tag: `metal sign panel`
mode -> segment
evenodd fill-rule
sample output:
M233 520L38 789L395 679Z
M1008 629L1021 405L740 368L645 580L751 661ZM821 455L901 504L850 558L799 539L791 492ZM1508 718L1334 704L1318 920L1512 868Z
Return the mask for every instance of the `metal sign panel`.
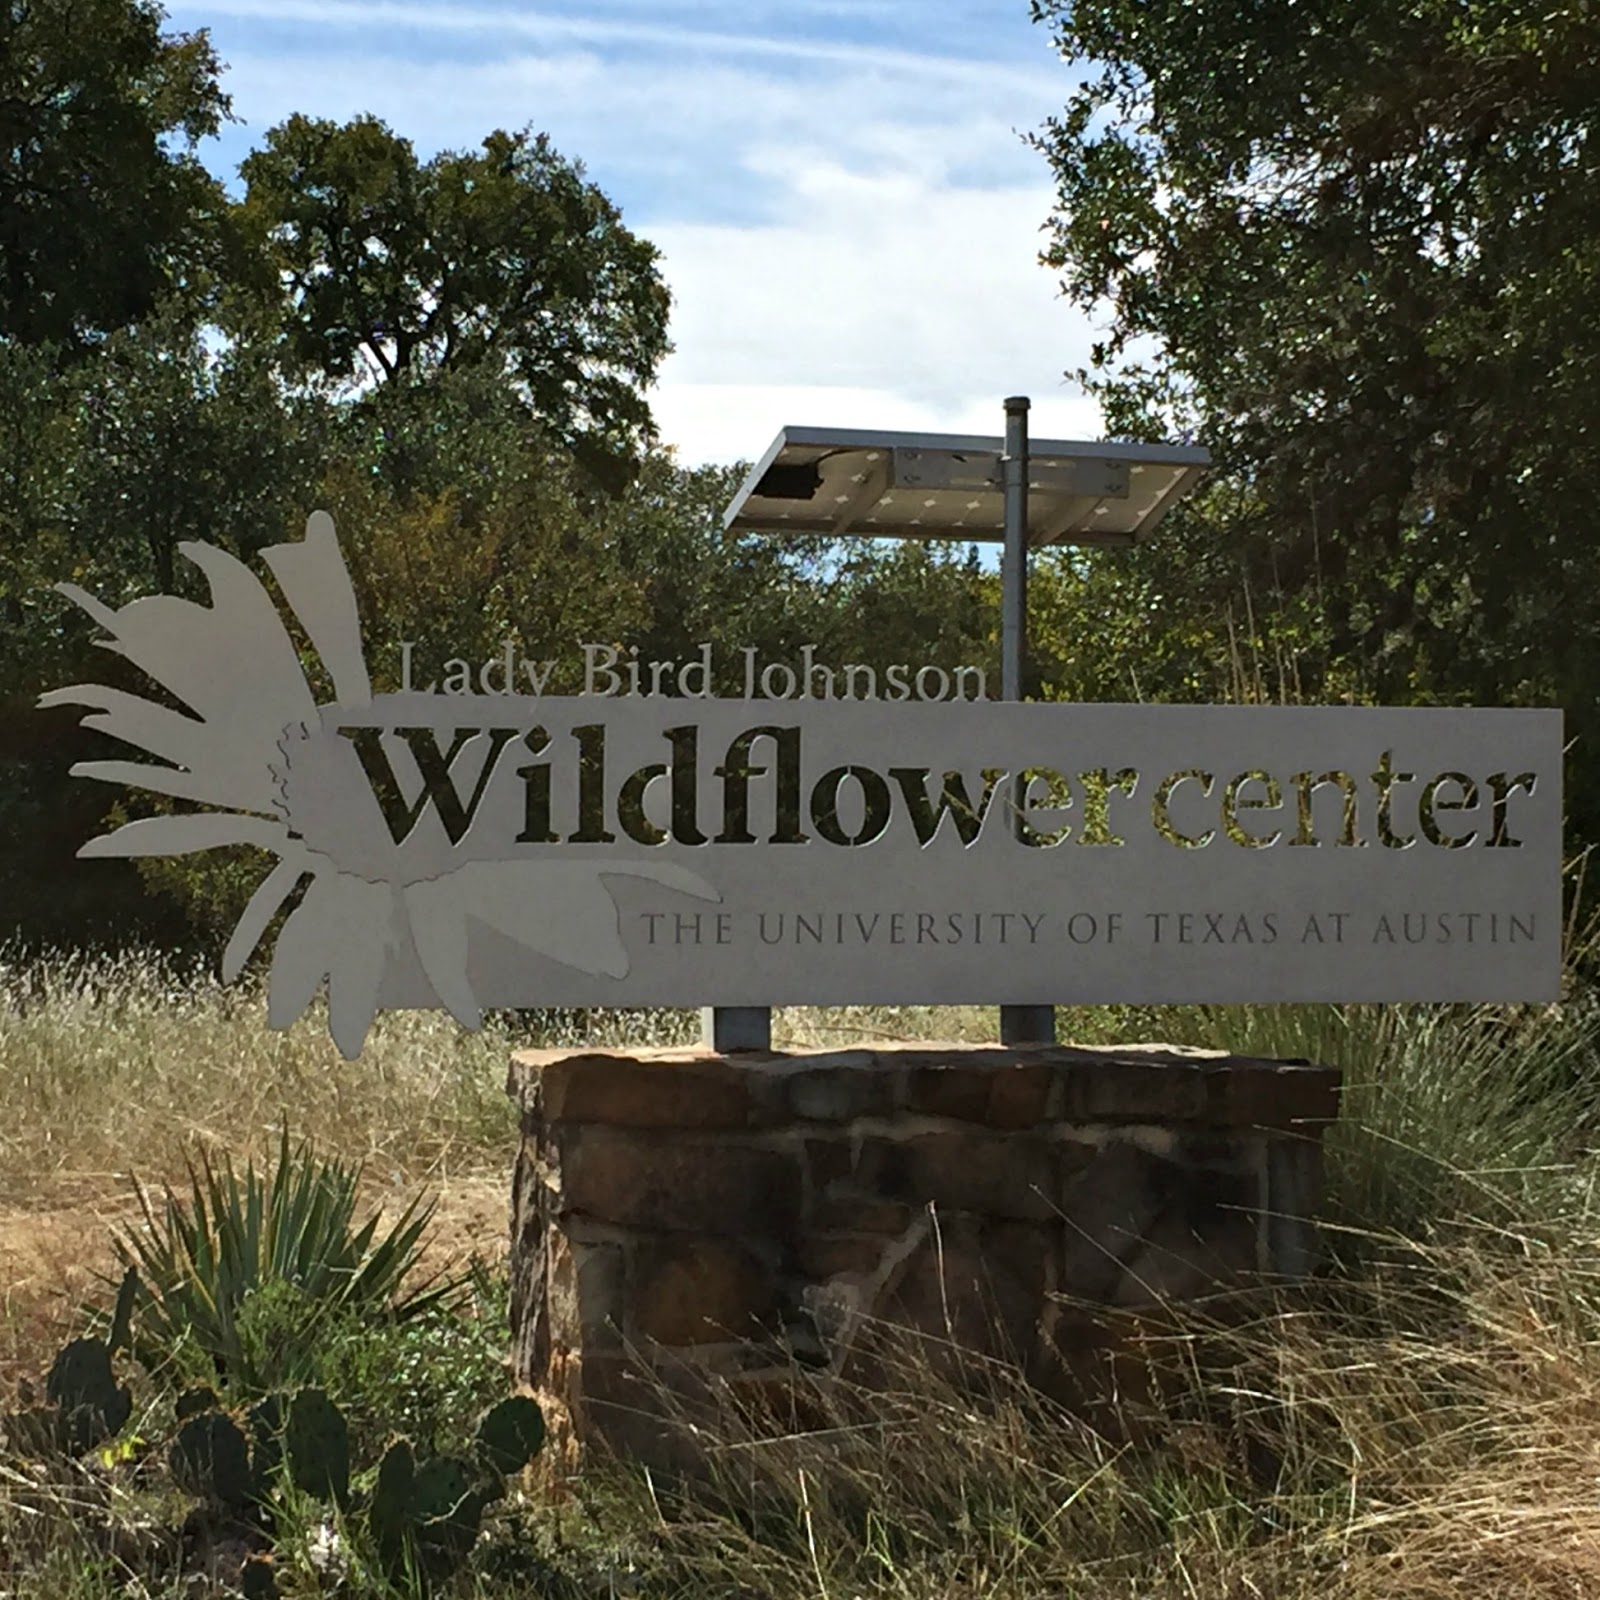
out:
M92 762L74 771L222 808L133 822L85 847L83 855L172 854L242 841L265 845L280 858L229 942L223 973L234 977L294 888L306 888L273 951L269 1021L287 1026L327 980L333 1036L347 1056L357 1053L377 1008L443 1006L470 1027L487 1007L975 1002L1540 1001L1560 996L1561 713L1543 710L1179 707L648 695L372 694L332 522L314 517L305 542L263 556L330 672L336 701L316 706L276 609L248 568L207 545L184 547L213 582L213 608L162 596L111 611L70 588L135 662L193 707L194 717L93 684L45 697L98 708L90 722L170 763Z

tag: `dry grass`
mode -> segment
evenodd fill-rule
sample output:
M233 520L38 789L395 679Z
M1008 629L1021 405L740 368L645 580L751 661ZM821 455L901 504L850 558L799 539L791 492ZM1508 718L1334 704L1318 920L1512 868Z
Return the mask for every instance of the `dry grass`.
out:
M962 1382L885 1329L896 1375L887 1392L816 1387L809 1399L828 1425L779 1437L729 1398L710 1438L715 1481L684 1504L630 1473L588 1471L564 1492L581 1507L589 1570L612 1575L571 1593L605 1595L632 1558L641 1595L734 1600L1100 1600L1130 1596L1351 1600L1600 1596L1600 1209L1593 1204L1600 1014L1589 1004L1510 1013L1410 1008L1233 1008L1064 1014L1063 1037L1150 1037L1334 1062L1347 1072L1349 1118L1331 1146L1330 1199L1348 1228L1333 1240L1342 1271L1294 1292L1262 1289L1209 1324L1188 1312L1182 1337L1151 1336L1143 1354L1166 1378L1161 1402L1122 1401L1123 1443L1056 1412L1005 1368L967 1364ZM137 961L8 964L0 954L0 1367L38 1374L94 1268L109 1266L108 1224L129 1216L133 1179L178 1180L197 1145L239 1160L268 1153L285 1118L326 1152L367 1162L373 1193L439 1192L439 1251L502 1253L515 1120L503 1090L508 1051L536 1042L684 1043L698 1033L694 1015L507 1015L476 1037L433 1014L383 1017L359 1063L342 1063L315 1014L284 1035L265 1030L262 993ZM994 1038L992 1010L853 1008L776 1016L779 1042L844 1047L870 1038ZM17 1596L105 1595L64 1544L0 1579ZM15 1487L0 1486L0 1559L12 1542Z
M28 963L0 949L0 1386L34 1368L65 1332L74 1309L112 1263L110 1229L138 1217L136 1185L183 1184L187 1161L202 1151L241 1163L272 1156L281 1126L312 1134L321 1152L366 1164L368 1199L402 1205L422 1187L438 1198L431 1248L434 1259L503 1258L517 1124L504 1087L509 1056L518 1047L572 1043L681 1044L699 1037L698 1013L505 1013L472 1035L438 1012L381 1015L358 1062L345 1062L332 1045L320 1005L287 1032L268 1031L261 983L225 987L204 967L182 970L145 956L67 957ZM993 1011L846 1008L836 1012L780 1012L774 1023L781 1044L847 1044L865 1037L993 1037Z
M202 967L183 972L146 957L68 958L25 964L0 952L0 1209L43 1211L103 1199L136 1172L154 1182L182 1176L186 1155L201 1147L243 1157L269 1151L283 1122L315 1133L319 1145L403 1185L509 1172L516 1124L504 1088L509 1052L520 1047L571 1043L680 1044L699 1038L699 1014L687 1012L502 1013L479 1034L467 1034L442 1012L380 1015L358 1062L343 1062L332 1045L320 1006L284 1033L267 1030L262 985L223 986ZM994 1038L993 1008L856 1008L778 1012L774 1039L781 1045L843 1045L869 1038Z
M1571 1218L1561 1250L1533 1235L1457 1236L1420 1248L1401 1240L1371 1241L1378 1264L1363 1278L1255 1294L1254 1303L1185 1314L1182 1336L1151 1335L1144 1348L1166 1398L1121 1404L1117 1429L1095 1432L1046 1403L1003 1366L966 1360L956 1377L919 1347L884 1329L893 1380L887 1393L807 1380L807 1431L774 1438L770 1422L729 1395L708 1432L712 1480L673 1505L623 1470L610 1480L620 1526L655 1528L643 1566L666 1581L665 1593L789 1600L1101 1600L1172 1595L1219 1600L1429 1600L1600 1595L1600 1254L1578 1241L1600 1218Z

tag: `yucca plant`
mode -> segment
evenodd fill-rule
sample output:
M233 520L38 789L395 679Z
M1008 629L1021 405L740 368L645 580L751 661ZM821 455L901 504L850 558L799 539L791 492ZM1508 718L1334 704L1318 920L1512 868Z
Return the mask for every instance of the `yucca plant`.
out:
M113 1236L118 1258L138 1274L132 1353L150 1370L199 1354L233 1396L244 1397L310 1376L319 1339L330 1325L362 1321L404 1322L450 1303L463 1292L467 1278L436 1275L419 1285L408 1286L436 1202L414 1199L380 1239L378 1210L358 1226L354 1218L362 1169L316 1156L307 1140L291 1150L285 1128L274 1169L259 1175L251 1161L240 1176L226 1154L219 1167L208 1155L189 1165L190 1191L186 1204L167 1187L159 1216L141 1187L138 1194L146 1228Z

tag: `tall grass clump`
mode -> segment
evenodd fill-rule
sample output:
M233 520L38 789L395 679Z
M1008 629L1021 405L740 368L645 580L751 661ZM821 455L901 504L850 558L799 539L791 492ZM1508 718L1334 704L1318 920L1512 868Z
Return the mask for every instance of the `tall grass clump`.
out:
M316 1129L321 1148L410 1182L503 1171L515 1138L514 1111L505 1093L508 1054L518 1047L588 1043L682 1043L699 1024L686 1013L495 1012L475 1035L438 1012L389 1012L378 1017L358 1062L343 1062L329 1039L322 1001L288 1031L268 1030L263 979L223 985L208 962L183 963L149 952L28 956L15 946L0 951L0 1202L44 1205L102 1191L131 1170L180 1182L195 1148L269 1157L273 1130L287 1122Z
M729 1389L708 1427L707 1478L676 1493L617 1466L609 1470L618 1526L654 1528L653 1574L664 1593L791 1600L871 1596L907 1600L1132 1600L1148 1596L1224 1600L1453 1600L1463 1594L1561 1598L1600 1593L1600 1259L1503 1232L1371 1258L1364 1273L1185 1311L1182 1332L1151 1333L1139 1350L1160 1381L1155 1399L1121 1402L1116 1430L1088 1425L1052 1405L999 1362L930 1360L924 1343L881 1329L888 1381L866 1389L812 1375L800 1379L805 1427L774 1431L771 1415Z
M713 1422L698 1419L708 1473L674 1502L656 1485L613 1467L613 1488L635 1525L653 1524L661 1579L671 1592L797 1600L842 1596L1098 1600L1148 1596L1352 1600L1443 1600L1465 1594L1563 1599L1600 1590L1600 1004L1573 972L1563 1004L1547 1006L1262 1006L1166 1008L1121 1015L1129 1036L1339 1066L1345 1079L1341 1121L1326 1135L1325 1266L1304 1283L1257 1282L1124 1325L1111 1410L1090 1422L1059 1410L1001 1363L930 1356L927 1341L887 1327L876 1330L888 1381L867 1387L815 1373L801 1376L791 1423L775 1427L770 1405L725 1387Z

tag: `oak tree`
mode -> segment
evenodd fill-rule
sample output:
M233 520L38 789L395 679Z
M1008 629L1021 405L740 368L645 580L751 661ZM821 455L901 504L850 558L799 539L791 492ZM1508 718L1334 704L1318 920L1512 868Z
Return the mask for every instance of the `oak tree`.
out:
M644 392L667 350L668 293L657 269L658 251L623 225L617 207L541 134L493 132L476 152L446 152L420 162L411 143L371 116L343 124L296 115L267 134L264 146L240 164L247 187L240 220L260 246L263 268L245 299L268 318L290 370L346 383L412 388L437 372L478 366L506 378L547 431L598 473L615 477L633 463L653 430Z
M1594 702L1600 682L1600 521L1590 487L1600 469L1600 158L1600 11L1578 0L1033 0L1033 14L1088 76L1035 139L1059 186L1048 260L1071 298L1107 323L1087 378L1117 435L1193 436L1211 445L1218 464L1212 490L1127 563L1171 617L1275 616L1307 694L1329 688L1380 698Z

